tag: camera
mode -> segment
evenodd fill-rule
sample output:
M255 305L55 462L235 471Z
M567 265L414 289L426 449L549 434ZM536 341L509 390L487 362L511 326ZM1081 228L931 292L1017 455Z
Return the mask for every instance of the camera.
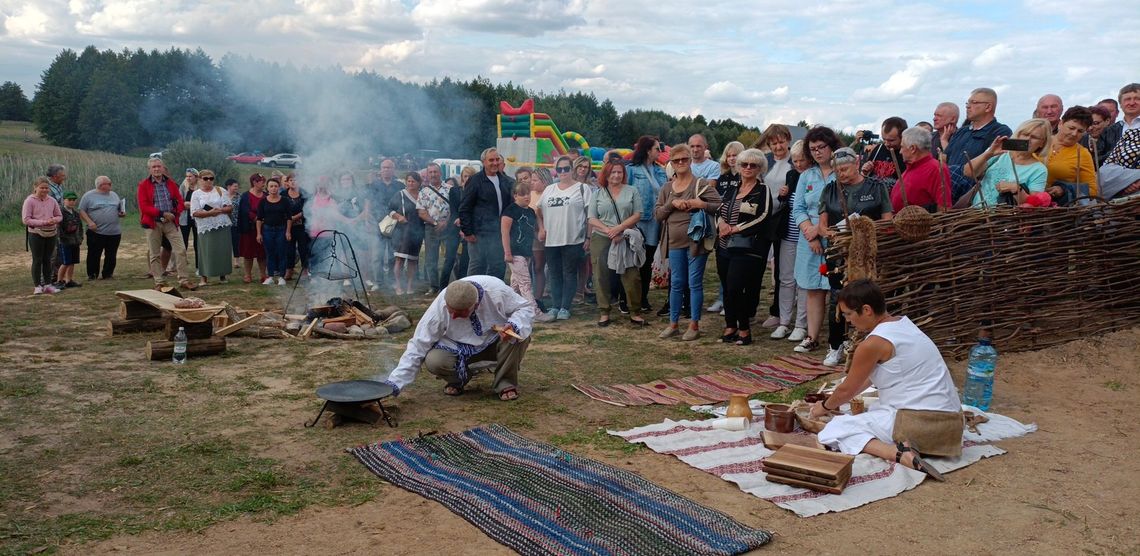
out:
M869 142L879 139L879 136L870 130L860 130L862 141Z

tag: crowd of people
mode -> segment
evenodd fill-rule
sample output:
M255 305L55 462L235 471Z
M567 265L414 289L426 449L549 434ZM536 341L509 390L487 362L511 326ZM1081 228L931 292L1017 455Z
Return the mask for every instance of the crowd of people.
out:
M828 244L852 214L885 221L910 204L929 210L1023 204L1035 193L1045 192L1059 205L1127 196L1140 192L1140 84L1130 84L1095 106L1066 108L1056 95L1042 95L1032 116L1012 129L996 119L998 93L986 87L973 90L966 101L964 122L958 105L947 101L935 107L932 121L911 126L900 116L884 119L879 140L844 145L836 131L816 125L798 142L787 126L772 123L755 144L728 143L716 158L701 134L668 148L654 136L639 137L628 160L611 153L598 173L584 156L560 156L547 167L520 167L507 174L503 156L491 147L481 153L482 168L469 167L447 180L436 163L398 178L394 160L382 160L378 171L359 185L353 172L317 177L303 187L295 175L253 175L245 192L235 179L217 187L213 171L188 168L181 184L175 183L161 158L148 160L148 175L137 184L140 223L146 230L150 277L161 287L171 275L188 290L241 271L243 282L252 283L254 262L262 285L279 285L307 277L322 248L316 238L326 229L351 232L364 288L401 295L439 293L452 281L473 274L503 279L534 307L536 323L570 320L574 311L596 311L598 327L613 325L615 307L633 327L644 327L653 310L648 289L653 282L667 283L668 295L655 314L669 319L659 338L700 339L703 313L724 315L718 341L743 347L754 342L755 328L765 328L770 339L790 341L798 353L820 350L825 320L828 334L824 364L837 365L844 359L847 322L835 306L844 280L827 254ZM36 295L79 286L72 274L84 237L87 245L87 279L112 278L126 209L104 175L78 200L63 188L67 169L55 164L36 183L23 208ZM716 301L705 309L705 272L712 254L719 283ZM765 274L771 269L773 286L766 304L761 302ZM186 256L193 241L194 260Z

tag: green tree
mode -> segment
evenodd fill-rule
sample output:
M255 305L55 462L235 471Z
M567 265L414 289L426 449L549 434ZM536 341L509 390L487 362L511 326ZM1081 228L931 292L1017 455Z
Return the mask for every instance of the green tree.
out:
M43 73L32 106L33 122L47 141L55 145L78 147L79 137L77 120L79 104L82 100L82 89L78 84L79 67L78 56L71 49L66 49L58 55Z
M31 103L19 85L11 81L7 81L0 85L0 120L6 120L29 121L31 118Z
M215 184L220 185L230 178L238 179L240 176L237 164L227 158L228 152L225 146L218 143L188 138L176 140L168 144L163 152L163 160L168 170L175 173L175 177L179 182L182 169L192 167L200 169L210 169L214 171L217 178Z
M137 97L125 81L121 61L115 60L96 70L93 75L86 95L81 103L77 122L80 136L80 144L87 149L124 153L143 144L138 132L141 127L137 115Z

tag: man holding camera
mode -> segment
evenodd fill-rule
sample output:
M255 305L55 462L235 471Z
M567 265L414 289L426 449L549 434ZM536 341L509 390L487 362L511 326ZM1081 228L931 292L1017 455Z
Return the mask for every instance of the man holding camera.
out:
M863 176L879 178L888 185L888 189L893 188L895 182L899 179L906 168L906 164L900 153L902 132L907 128L907 123L902 117L892 117L885 119L881 127L881 142L874 146L868 145L863 158L864 162L861 168ZM868 132L864 132L863 138L867 138Z
M163 161L157 158L151 158L148 163L149 176L140 181L137 187L137 199L139 206L141 224L146 230L150 271L155 281L156 289L165 286L161 261L162 240L164 236L171 246L172 253L175 258L177 275L180 286L184 289L193 290L197 287L188 279L186 250L178 222L178 216L184 209L184 201L177 184L167 175L167 170Z

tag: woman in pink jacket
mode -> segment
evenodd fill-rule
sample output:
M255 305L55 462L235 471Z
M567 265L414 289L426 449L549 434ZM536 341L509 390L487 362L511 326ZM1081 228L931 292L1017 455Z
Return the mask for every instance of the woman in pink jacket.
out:
M59 205L49 194L50 189L48 177L40 177L35 180L33 193L25 199L22 209L22 221L27 228L28 246L32 256L32 275L34 286L34 294L57 293L57 289L51 285L51 257L57 246L58 238L58 226L62 219L62 213Z

